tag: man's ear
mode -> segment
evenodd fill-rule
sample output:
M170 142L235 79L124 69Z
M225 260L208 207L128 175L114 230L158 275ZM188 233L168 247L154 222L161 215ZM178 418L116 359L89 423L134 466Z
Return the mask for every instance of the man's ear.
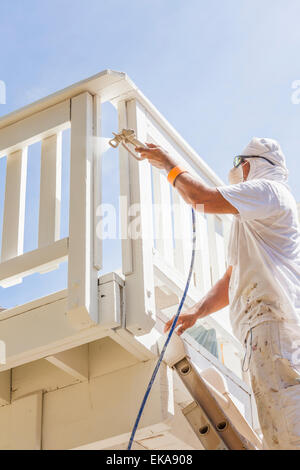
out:
M250 163L249 161L245 161L242 165L243 175L243 181L246 181L249 174L250 168Z

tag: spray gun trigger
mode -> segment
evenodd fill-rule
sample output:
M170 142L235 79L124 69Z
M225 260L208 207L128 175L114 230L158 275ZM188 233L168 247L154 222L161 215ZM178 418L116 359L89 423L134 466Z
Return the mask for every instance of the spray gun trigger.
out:
M130 150L126 144L130 144L136 147L138 146L140 147L147 147L143 144L136 138L134 130L130 129L124 129L118 134L117 134L113 132L114 138L109 141L109 143L113 148L117 148L121 143L125 149L137 160L140 161L144 158L140 158Z

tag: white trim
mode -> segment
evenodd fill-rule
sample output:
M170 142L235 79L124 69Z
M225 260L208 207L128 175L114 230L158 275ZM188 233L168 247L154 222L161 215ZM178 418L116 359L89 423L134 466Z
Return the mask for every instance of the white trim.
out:
M64 238L51 245L31 251L11 259L0 264L0 284L3 288L14 284L15 281L19 279L39 271L51 268L67 260L68 254L68 238Z
M0 129L26 118L36 113L44 110L61 102L72 98L84 92L88 92L92 94L100 94L102 97L102 102L106 101L110 99L123 91L125 91L122 85L126 76L126 74L109 70L105 70L100 73L76 83L68 87L26 106L4 116L0 118ZM114 85L113 92L109 91ZM126 89L129 89L128 84Z
M31 115L23 119L1 128L0 125L0 157L24 148L37 142L49 136L69 128L70 124L70 101L67 100L49 108Z

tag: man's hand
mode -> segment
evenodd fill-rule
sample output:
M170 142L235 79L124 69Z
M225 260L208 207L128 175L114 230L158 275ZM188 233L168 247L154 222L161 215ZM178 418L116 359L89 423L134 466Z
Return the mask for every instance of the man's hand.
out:
M191 328L196 322L199 318L199 315L196 313L185 313L180 315L177 321L176 326L176 327L180 325L181 325L176 332L179 336L187 329ZM166 333L171 327L173 323L175 316L173 318L168 321L165 325L164 332ZM189 310L193 310L193 307L192 309Z
M168 172L177 165L177 162L170 156L168 152L163 149L159 146L151 143L146 143L148 148L140 147L135 148L136 152L140 153L142 159L146 158L151 164L157 168L167 170Z

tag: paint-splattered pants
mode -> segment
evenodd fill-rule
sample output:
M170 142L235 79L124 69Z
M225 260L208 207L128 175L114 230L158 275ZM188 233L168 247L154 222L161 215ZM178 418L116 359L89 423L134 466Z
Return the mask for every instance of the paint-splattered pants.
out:
M267 321L251 329L247 337L247 349L250 359L249 368L254 396L256 401L260 425L265 442L270 450L300 450L300 326L273 321Z

